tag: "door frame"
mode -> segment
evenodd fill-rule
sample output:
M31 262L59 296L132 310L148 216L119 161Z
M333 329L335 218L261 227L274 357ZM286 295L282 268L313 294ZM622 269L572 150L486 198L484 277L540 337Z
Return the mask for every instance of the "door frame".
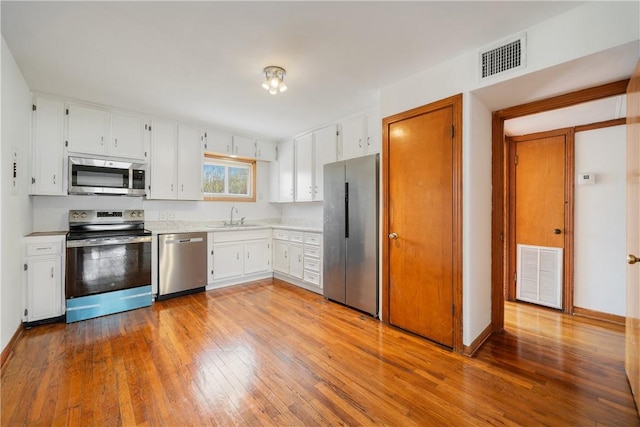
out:
M504 286L508 281L508 257L510 246L508 234L509 230L510 212L506 198L510 184L507 161L509 152L507 140L504 135L504 121L511 119L571 106L590 101L625 94L629 79L614 82L516 106L494 111L492 117L492 230L491 235L492 271L491 275L492 285L492 319L493 331L500 332L504 330Z
M573 127L535 133L519 136L505 137L505 145L507 152L508 190L505 195L505 206L507 210L508 225L507 232L507 270L506 277L511 279L506 282L504 294L506 299L510 301L516 301L516 283L514 279L517 269L517 252L515 210L516 169L515 165L516 145L522 138L535 139L558 136L565 136L564 165L565 176L564 183L564 198L565 202L564 217L563 243L564 247L563 254L562 312L573 313L574 267L574 216L575 194L575 132Z
M382 135L382 199L383 203L382 220L382 283L381 320L389 325L389 302L390 298L389 261L389 250L390 240L385 238L389 233L389 137L389 126L396 122L444 108L452 108L454 130L453 137L453 275L453 302L454 306L453 319L453 351L457 353L463 353L463 335L462 312L463 308L462 279L462 250L463 246L462 237L462 119L462 93L429 104L387 117L383 118Z

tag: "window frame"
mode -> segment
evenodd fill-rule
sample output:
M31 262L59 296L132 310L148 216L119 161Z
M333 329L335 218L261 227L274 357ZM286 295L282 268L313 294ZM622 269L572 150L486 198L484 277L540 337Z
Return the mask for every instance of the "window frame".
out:
M256 160L217 155L212 153L205 152L202 167L202 177L203 181L202 185L203 191L203 199L206 201L222 201L245 202L256 202ZM204 190L204 170L206 163L215 164L216 160L224 163L226 168L235 163L244 167L248 166L250 173L249 181L250 187L250 195L232 195L228 193L222 194L220 196L212 195L214 193L206 193ZM228 169L226 175L226 179L228 179ZM227 184L226 182L228 192L228 181Z

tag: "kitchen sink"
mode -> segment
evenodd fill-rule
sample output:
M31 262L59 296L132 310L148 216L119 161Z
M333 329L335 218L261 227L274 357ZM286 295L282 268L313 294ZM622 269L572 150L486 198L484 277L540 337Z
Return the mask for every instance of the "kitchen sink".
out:
M263 225L255 224L228 224L224 224L206 225L207 228L223 229L238 228L246 228L259 227Z

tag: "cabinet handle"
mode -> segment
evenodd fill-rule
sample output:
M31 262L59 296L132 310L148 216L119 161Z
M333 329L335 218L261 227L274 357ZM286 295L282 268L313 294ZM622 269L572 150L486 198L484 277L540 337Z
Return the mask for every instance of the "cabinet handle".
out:
M171 192L175 191L174 190L174 184L171 184Z
M314 190L317 195L318 192L318 186L316 185Z
M115 147L117 147L118 143L118 141L116 137L115 139Z
M367 145L370 146L371 145L370 141L370 137L367 137Z
M359 139L359 147L362 148L363 147L362 144L362 139Z
M312 194L312 188L313 187L309 186L309 194Z
M102 137L101 135L101 145L103 145L104 139L103 135Z
M181 191L184 192L184 184L181 184Z
M56 176L54 173L53 178L53 184L56 184Z
M54 278L54 267L51 267L51 278Z

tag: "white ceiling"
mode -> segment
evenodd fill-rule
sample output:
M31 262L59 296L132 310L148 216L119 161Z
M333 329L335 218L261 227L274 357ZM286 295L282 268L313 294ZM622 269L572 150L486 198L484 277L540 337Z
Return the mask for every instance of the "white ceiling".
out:
M532 1L462 2L294 2L17 2L1 1L2 33L31 89L38 91L185 121L205 123L262 137L281 139L375 105L380 88L469 50L473 50L580 5L585 2ZM261 88L262 70L266 65L278 65L287 69L288 92L273 96Z

